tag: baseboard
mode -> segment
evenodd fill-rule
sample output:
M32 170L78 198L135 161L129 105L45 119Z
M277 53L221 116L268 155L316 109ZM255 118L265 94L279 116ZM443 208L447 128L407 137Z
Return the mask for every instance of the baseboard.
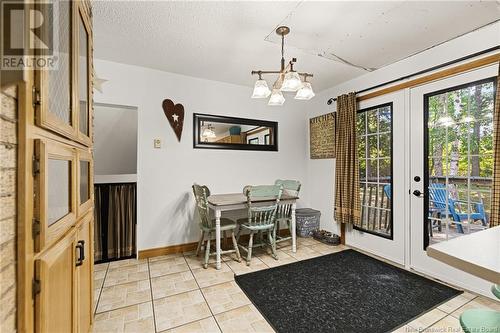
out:
M198 242L191 242L193 243L188 243L168 246L148 249L140 250L138 252L138 259L144 259L159 256L187 252L191 251L196 250ZM289 230L287 229L281 229L279 232L280 236L286 236L290 235ZM231 244L231 240L228 236L226 239L222 239L223 248L225 244ZM244 234L245 235L241 235L240 240L244 242L248 241L248 235Z
M144 259L164 255L179 253L187 252L191 251L196 250L198 242L194 242L192 243L188 243L169 246L149 249L141 250L138 251L138 259Z

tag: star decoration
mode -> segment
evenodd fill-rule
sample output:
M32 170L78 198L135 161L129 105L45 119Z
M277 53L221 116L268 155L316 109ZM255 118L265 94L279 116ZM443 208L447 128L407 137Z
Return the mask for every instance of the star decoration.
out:
M101 93L103 93L102 86L102 84L108 81L109 80L99 78L94 71L93 88L94 86L94 90L95 89Z
M172 117L175 122L179 122L178 121L179 116L178 115L174 113L172 116Z

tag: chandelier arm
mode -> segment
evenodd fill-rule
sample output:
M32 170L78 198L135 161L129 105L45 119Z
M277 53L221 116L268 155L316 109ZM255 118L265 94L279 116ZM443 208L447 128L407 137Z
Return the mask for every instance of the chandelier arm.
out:
M279 74L282 72L280 71L262 71L258 70L260 71L252 71L251 74L253 75L257 75L274 74Z

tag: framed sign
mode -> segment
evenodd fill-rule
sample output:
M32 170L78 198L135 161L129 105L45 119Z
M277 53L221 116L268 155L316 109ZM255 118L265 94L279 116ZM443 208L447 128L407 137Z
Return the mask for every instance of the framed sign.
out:
M335 158L335 113L329 113L316 117L310 119L310 159L326 159Z

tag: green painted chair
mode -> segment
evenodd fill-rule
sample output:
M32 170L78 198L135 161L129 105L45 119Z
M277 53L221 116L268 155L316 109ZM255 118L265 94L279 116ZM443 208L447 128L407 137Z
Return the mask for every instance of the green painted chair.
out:
M292 232L291 227L292 215L291 217L292 209L292 204L288 203L283 205L283 203L278 206L277 213L277 227L278 231L277 240L278 243L292 239ZM300 191L301 185L300 181L292 180L281 180L279 179L275 181L275 185L282 186L283 188L283 195L298 196ZM280 226L281 222L286 223L289 230L289 236L284 237L280 237L279 234Z
M462 328L466 333L489 332L499 332L500 328L500 312L492 310L478 309L471 309L463 312L460 316L460 323ZM493 293L496 297L500 299L500 285L493 285L491 289Z
M196 202L196 207L199 214L200 220L201 237L198 243L196 254L198 257L206 235L205 254L203 267L207 269L208 265L209 257L216 254L216 251L210 252L210 244L213 236L215 236L215 219L211 218L207 198L211 195L208 187L195 184L192 187ZM229 250L221 251L221 254L236 253L237 261L240 262L241 258L234 232L237 226L236 222L227 218L220 218L221 231L224 235L228 232L230 232L233 244L233 249Z
M260 186L247 186L246 191L248 210L248 217L244 219L239 219L240 228L238 232L237 239L239 240L241 231L245 230L249 230L249 238L248 245L239 244L237 245L247 253L247 265L249 266L251 262L252 249L256 247L270 246L273 258L277 259L276 248L276 212L282 192L282 187L277 185L262 185ZM262 235L267 232L267 241L261 238L259 242L254 244L254 235L258 234ZM256 204L265 199L272 199L273 202L264 206Z

